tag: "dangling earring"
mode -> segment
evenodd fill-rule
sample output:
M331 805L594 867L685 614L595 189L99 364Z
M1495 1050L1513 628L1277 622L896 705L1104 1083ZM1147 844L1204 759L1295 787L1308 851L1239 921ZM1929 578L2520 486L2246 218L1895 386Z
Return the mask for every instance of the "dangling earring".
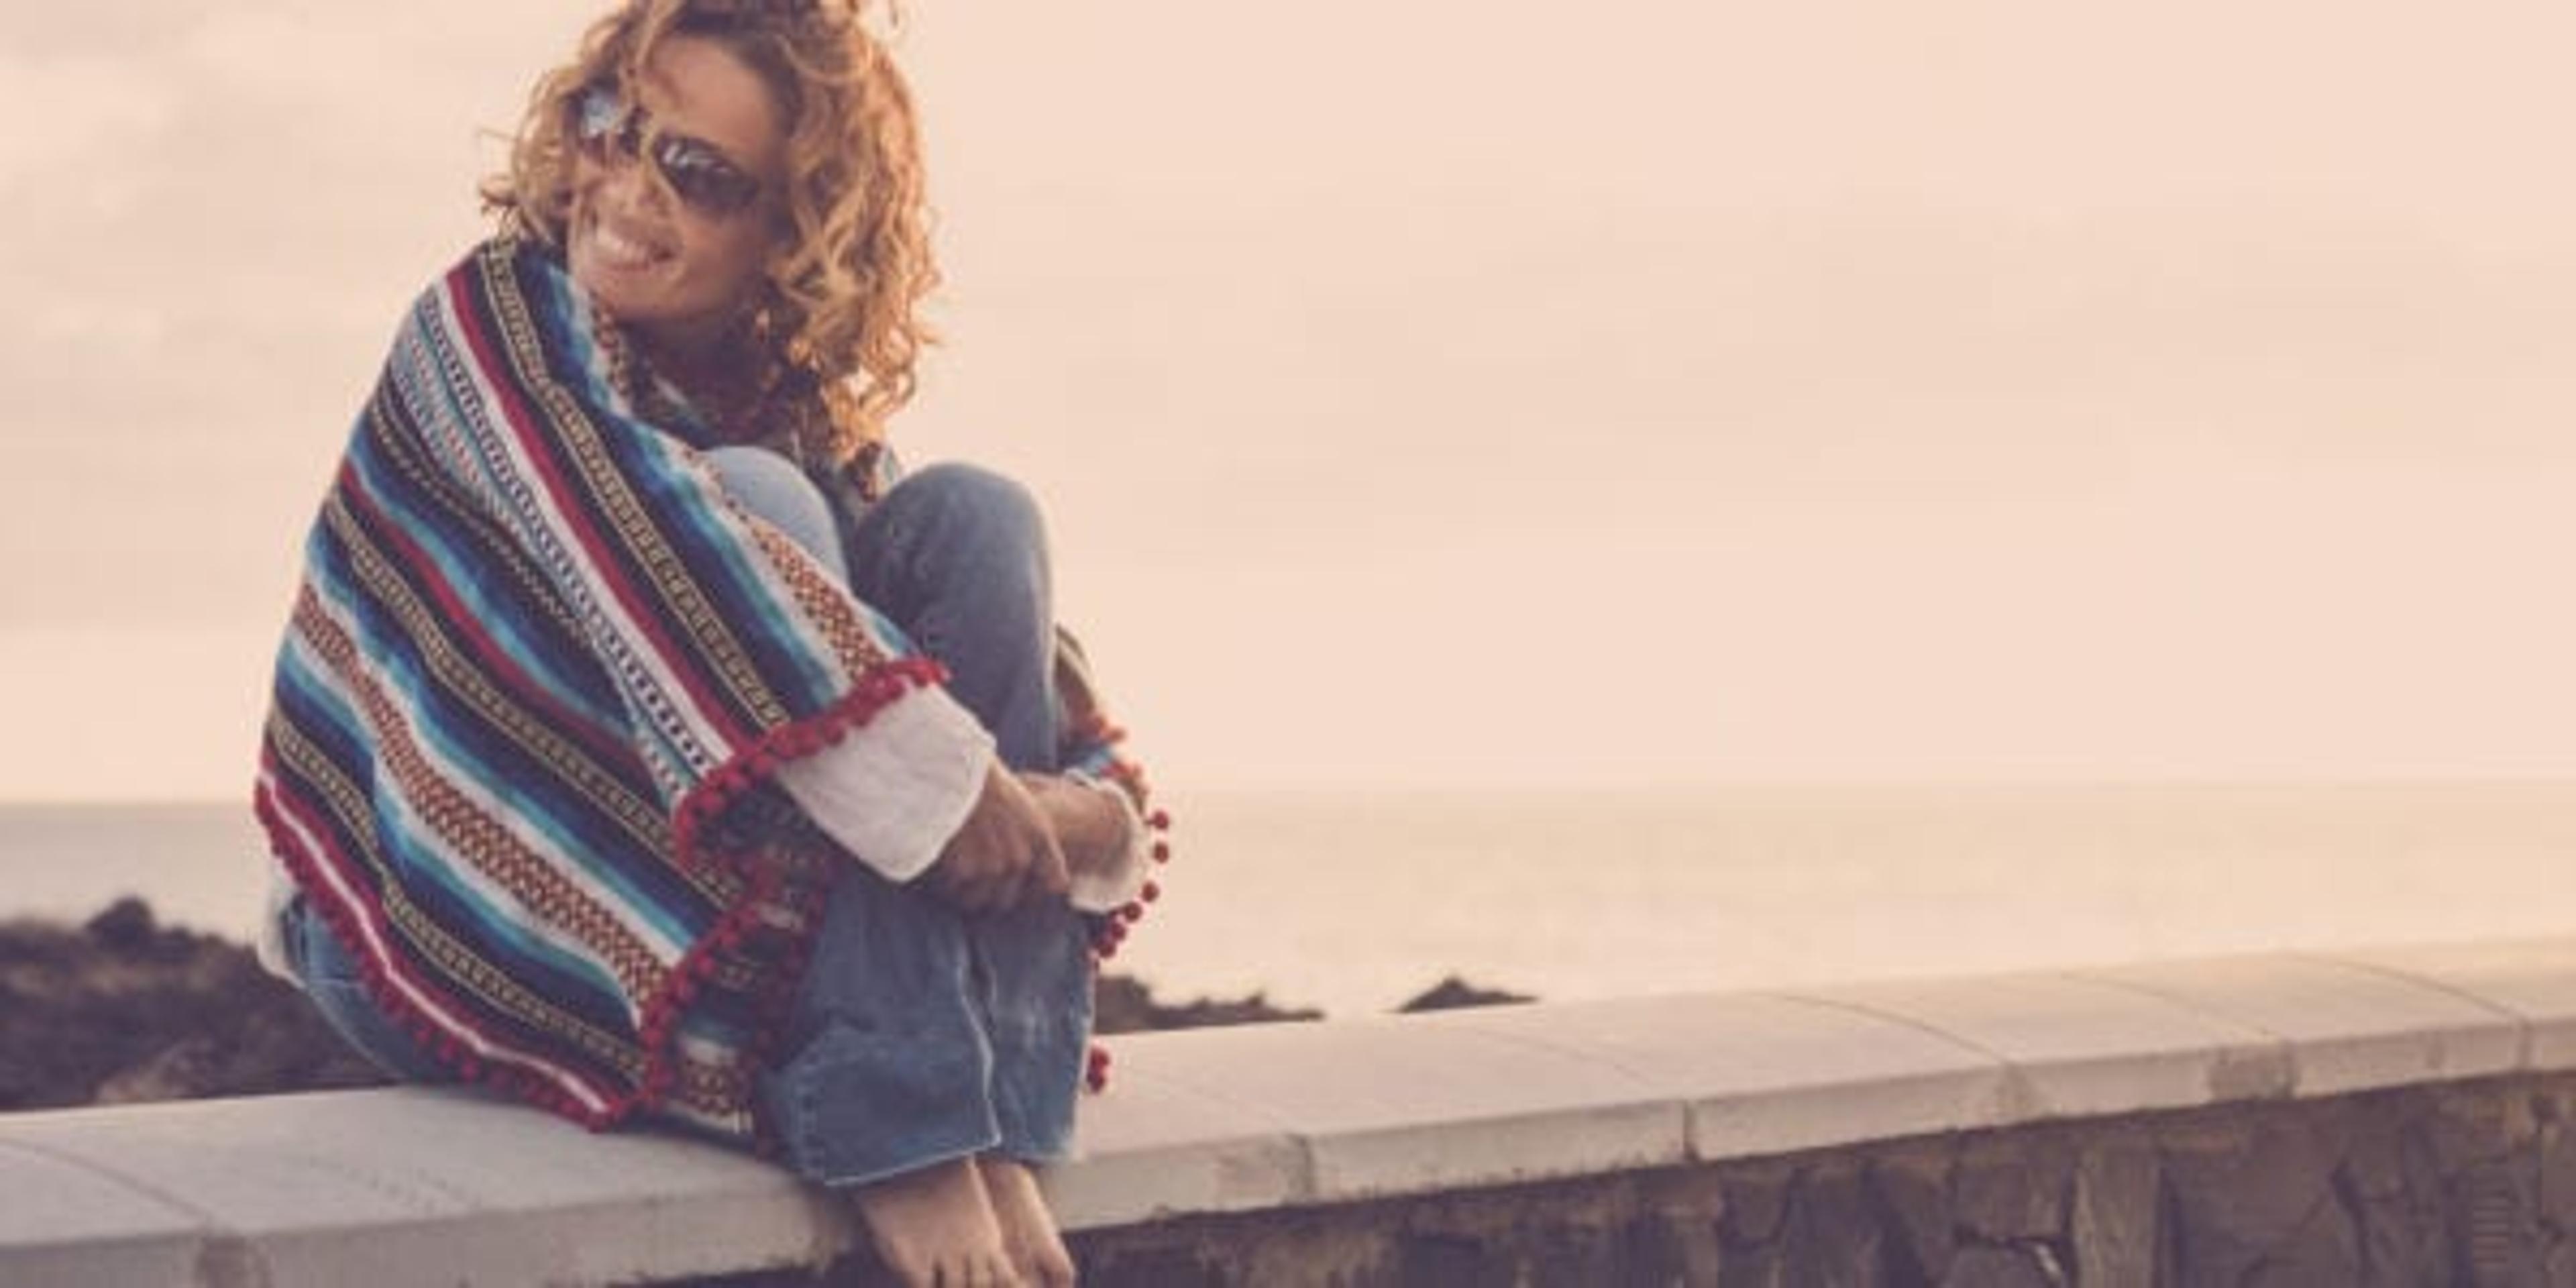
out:
M745 356L766 356L765 350L770 348L774 323L772 315L773 291L765 285L737 311L733 330L737 343L745 352Z
M802 340L784 335L786 307L775 283L764 283L760 300L749 317L748 339L753 348L751 368L757 372L755 396L785 430L791 452L801 467L821 444L809 441L814 431L807 398L816 386L805 366Z

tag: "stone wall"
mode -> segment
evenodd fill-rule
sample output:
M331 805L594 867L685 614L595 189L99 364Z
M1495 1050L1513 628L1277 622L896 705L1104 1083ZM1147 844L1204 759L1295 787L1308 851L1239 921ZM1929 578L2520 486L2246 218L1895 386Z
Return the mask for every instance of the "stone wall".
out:
M2395 947L1727 994L1575 1001L1381 1018L1118 1036L1113 1086L1083 1106L1084 1154L1043 1179L1094 1285L1954 1285L2576 1285L2576 938ZM850 1206L747 1154L665 1132L585 1133L575 1124L456 1089L384 1089L0 1115L0 1284L137 1283L288 1288L807 1283L838 1260L837 1282L869 1282L846 1250L865 1241Z
M2162 1286L2576 1285L2576 1077L2552 1075L2406 1088L2316 1100L2243 1103L2205 1110L2046 1123L1564 1182L1093 1230L1075 1239L1088 1286L1267 1288L1271 1285L1491 1285L1944 1286L2143 1288Z

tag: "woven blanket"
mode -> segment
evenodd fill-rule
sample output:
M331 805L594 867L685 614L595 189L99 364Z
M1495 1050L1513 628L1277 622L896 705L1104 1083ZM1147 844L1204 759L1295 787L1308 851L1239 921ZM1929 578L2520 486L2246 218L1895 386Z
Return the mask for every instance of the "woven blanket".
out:
M765 779L780 762L815 750L941 675L789 541L731 506L685 440L637 415L614 331L545 249L504 239L486 243L423 294L407 315L310 534L263 737L257 807L285 869L360 962L379 1003L455 1070L600 1127L643 1109L750 1137L753 1065L819 910L831 852L795 839L798 819Z

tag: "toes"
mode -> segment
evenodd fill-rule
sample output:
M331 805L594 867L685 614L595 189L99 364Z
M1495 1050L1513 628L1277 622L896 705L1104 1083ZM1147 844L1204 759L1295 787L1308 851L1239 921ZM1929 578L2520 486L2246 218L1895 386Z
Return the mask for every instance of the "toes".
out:
M1027 1245L1011 1249L1020 1273L1031 1288L1073 1288L1076 1282L1076 1272L1068 1251L1059 1237L1032 1237Z
M1044 1285L1048 1288L1072 1288L1077 1278L1076 1269L1067 1246L1058 1237L1049 1239L1034 1250L1034 1265L1029 1272L1032 1283Z
M1014 1267L1023 1282L1033 1288L1073 1288L1077 1281L1075 1269L1066 1250L1053 1240L1012 1246L1009 1250Z
M936 1256L908 1243L880 1238L874 1241L878 1258L893 1280L905 1288L953 1288L962 1281Z
M877 1249L878 1259L892 1281L904 1288L938 1288L937 1278L938 1272L935 1265L898 1255L897 1250L880 1245Z

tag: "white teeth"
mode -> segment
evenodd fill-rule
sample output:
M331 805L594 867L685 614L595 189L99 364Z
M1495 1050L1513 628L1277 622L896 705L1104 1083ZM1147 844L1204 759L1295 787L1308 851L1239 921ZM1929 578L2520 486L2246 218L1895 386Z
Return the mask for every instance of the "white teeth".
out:
M660 251L648 244L628 236L603 223L593 225L593 241L604 258L614 266L628 268L642 268L658 262L665 257Z

